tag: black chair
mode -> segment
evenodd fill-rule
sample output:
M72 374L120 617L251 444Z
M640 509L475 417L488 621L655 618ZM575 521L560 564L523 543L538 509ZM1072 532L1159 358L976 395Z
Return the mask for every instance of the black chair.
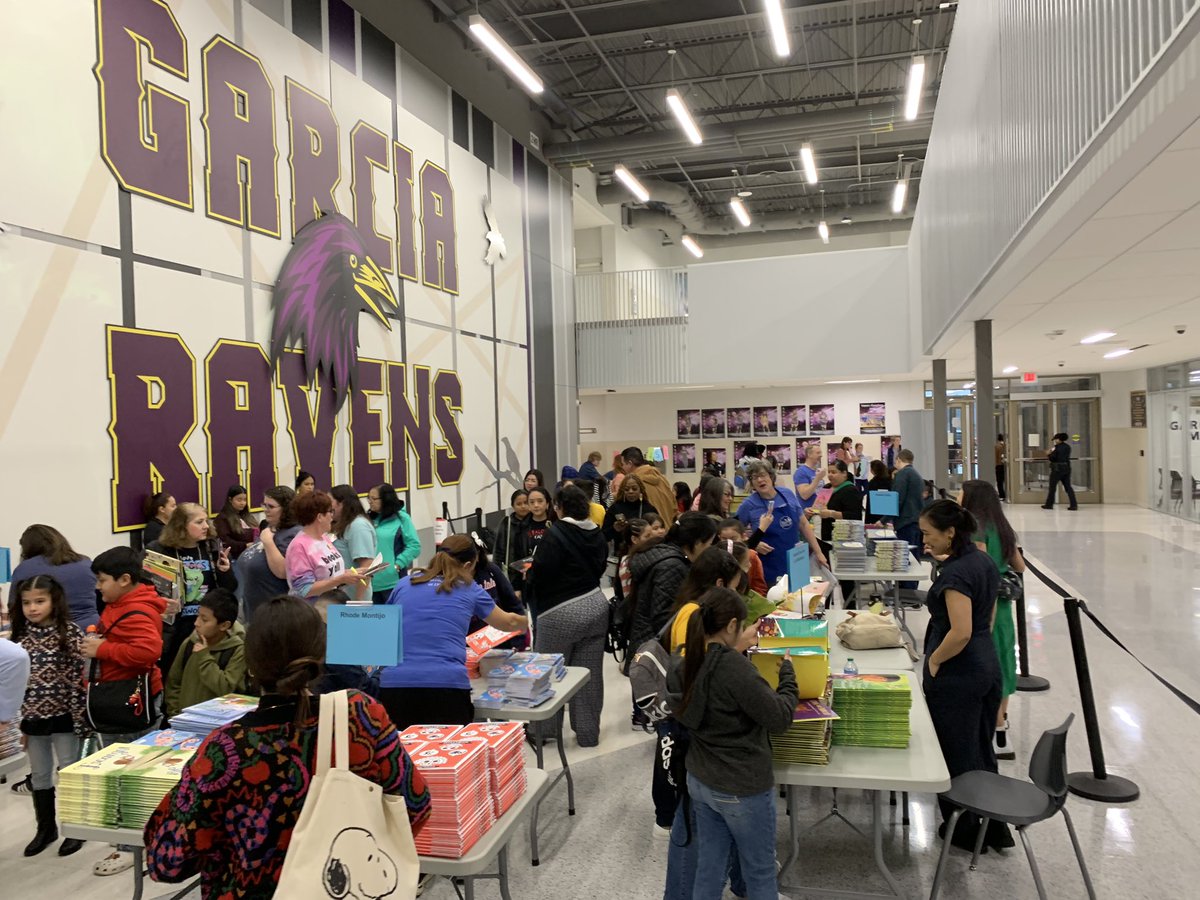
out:
M1090 900L1095 900L1095 893L1072 821L1065 806L1067 792L1066 739L1074 717L1072 713L1062 725L1044 732L1036 745L1029 764L1029 782L985 771L971 771L953 778L951 789L940 796L959 807L952 813L946 828L946 835L929 899L936 900L955 828L962 813L968 811L982 817L970 869L976 869L989 821L993 819L1016 827L1027 856L1040 899L1046 900L1046 894L1027 832L1028 826L1044 821L1062 812Z

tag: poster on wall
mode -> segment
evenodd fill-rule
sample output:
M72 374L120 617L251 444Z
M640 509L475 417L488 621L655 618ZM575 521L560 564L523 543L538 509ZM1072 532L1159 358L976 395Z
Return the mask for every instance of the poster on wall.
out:
M699 409L692 409L690 410L677 410L677 436L681 438L692 437L699 437L701 433L701 413Z
M825 444L826 450L826 460L827 464L833 464L837 459L837 453L841 446L840 442L828 442Z
M792 446L789 442L779 444L766 444L766 456L774 461L775 466L777 473L790 473L792 470Z
M889 436L885 435L880 438L880 444L881 448L880 457L881 459L889 469L893 469L895 465L895 456L901 448L900 436Z
M1130 391L1130 417L1131 427L1136 428L1147 428L1147 409L1146 390Z
M778 421L779 409L776 405L768 407L753 407L753 429L755 437L772 437L778 435Z
M752 419L750 407L726 409L727 434L728 438L747 437L752 435L751 426Z
M885 430L886 403L860 403L860 434L883 434Z
M725 477L727 470L727 450L723 447L706 447L702 449L702 464L705 469L711 468L718 477Z
M808 434L808 410L806 405L789 405L781 407L781 421L782 435L788 437L802 436Z
M836 426L835 419L835 407L832 403L824 405L809 405L809 435L830 435L835 433Z
M734 459L735 463L739 461L745 457L749 451L753 449L758 442L752 440L750 441L736 441L734 444Z
M702 414L702 435L707 438L724 438L726 434L726 409L703 409Z
M804 462L807 452L807 448L811 445L815 445L820 446L820 440L813 438L802 438L795 441L795 459L797 467Z
M692 443L675 443L672 448L673 471L677 474L692 474L696 472L696 445Z

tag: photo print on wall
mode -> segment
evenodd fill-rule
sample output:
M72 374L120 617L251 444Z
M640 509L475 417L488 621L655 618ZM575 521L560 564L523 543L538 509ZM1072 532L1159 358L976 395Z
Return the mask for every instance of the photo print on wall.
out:
M795 441L795 459L797 467L804 462L808 446L815 444L819 446L821 442L819 439L811 438L802 438Z
M831 404L809 405L809 435L829 435L834 434L836 429L835 416L835 406Z
M712 468L718 477L725 477L727 470L727 450L723 447L719 448L711 447L706 447L702 449L702 464L704 468Z
M726 409L702 409L702 435L706 438L724 438L726 434Z
M699 437L701 433L701 413L699 409L691 409L689 410L677 410L677 436L681 438L694 437Z
M860 403L860 434L883 434L885 430L886 408L886 403Z
M788 437L805 436L808 432L808 410L806 405L789 405L781 407L781 423L782 435Z
M837 459L837 453L841 446L840 442L835 443L831 442L827 442L825 445L826 449L826 464L833 464Z
M753 429L755 437L773 437L778 435L778 421L779 409L776 405L768 407L753 407Z
M673 469L676 474L691 474L696 472L696 443L677 443L672 445L672 453Z
M900 436L889 436L885 435L880 438L880 442L881 448L880 457L890 470L895 467L895 456L901 448L901 441Z
M752 426L751 407L741 408L726 408L727 438L750 437L752 433Z
M774 461L777 473L790 473L792 470L792 446L789 442L779 444L766 444L766 456Z

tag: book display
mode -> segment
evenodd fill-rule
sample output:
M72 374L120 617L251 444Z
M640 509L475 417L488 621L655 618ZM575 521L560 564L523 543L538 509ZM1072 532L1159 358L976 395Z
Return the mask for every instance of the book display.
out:
M771 735L772 755L775 762L789 764L828 765L832 733L831 724L839 717L830 705L830 691L828 687L823 697L800 701L793 717L793 724L782 734Z
M832 705L839 717L833 724L833 745L902 749L908 746L910 735L910 710L912 702L911 673L901 672L892 674L869 674L851 675L835 674L831 677L832 687Z
M117 743L109 746L61 770L57 791L57 806L59 815L63 822L102 827L117 827L123 825L121 810L121 780L135 765L171 753L169 748L133 744ZM145 823L144 819L139 823L133 822L131 828Z
M246 713L257 709L259 698L236 694L230 694L185 708L180 714L172 718L171 723L173 729L205 736L220 727L236 720Z
M455 737L460 740L483 740L487 746L490 789L496 817L503 815L526 790L526 778L523 754L525 735L524 724L515 722L485 722L463 727Z
M509 655L506 660L495 666L490 666L487 676L488 688L474 700L475 706L480 709L533 708L551 699L554 695L553 683L565 677L566 671L562 654L542 654L531 652L520 652Z
M425 781L432 799L430 816L414 833L416 849L422 855L458 858L468 851L496 821L495 805L490 796L491 785L486 741L456 739L409 744L405 746Z
M194 751L171 748L162 748L164 752L144 759L128 767L119 777L119 814L121 826L142 828L163 799L180 780L184 769L194 755Z

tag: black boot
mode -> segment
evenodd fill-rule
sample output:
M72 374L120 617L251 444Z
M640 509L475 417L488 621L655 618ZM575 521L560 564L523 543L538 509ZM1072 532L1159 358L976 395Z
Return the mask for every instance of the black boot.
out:
M70 855L76 852L82 847L85 842L81 840L68 838L63 841L58 850L58 855L62 857Z
M29 857L36 855L41 852L57 840L58 834L55 818L55 793L54 788L42 790L33 790L33 797L37 826L36 835L24 850L24 856Z

